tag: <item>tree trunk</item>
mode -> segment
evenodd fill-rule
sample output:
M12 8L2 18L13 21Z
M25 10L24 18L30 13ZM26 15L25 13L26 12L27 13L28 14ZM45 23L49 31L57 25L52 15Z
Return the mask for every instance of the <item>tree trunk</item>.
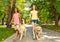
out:
M59 26L58 25L58 21L59 22L58 18L58 14L56 14L55 17L55 25Z
M2 20L2 25L4 25L4 17Z
M14 8L15 8L16 0L13 0L13 3L11 11L11 19L12 19Z
M13 0L12 10L10 5L10 3L11 5L10 0L8 0L8 19L7 24L7 28L11 28L11 24L10 23L12 18L12 14L15 7L16 0Z
M4 23L5 13L2 19L2 25L4 25Z
M59 22L58 17L58 13L57 13L55 8L54 5L51 5L50 9L51 7L51 12L54 14L55 18L55 24L57 27L58 23L58 20Z
M11 12L11 4L10 0L8 0L8 1L7 5L8 3L7 8L7 12L8 16L7 23L7 28L10 28L11 27L10 24Z

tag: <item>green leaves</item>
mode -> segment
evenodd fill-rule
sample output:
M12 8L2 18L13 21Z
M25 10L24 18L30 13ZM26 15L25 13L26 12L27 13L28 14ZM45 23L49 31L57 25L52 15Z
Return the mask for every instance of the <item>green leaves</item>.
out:
M60 13L60 1L56 1L54 4L55 7L57 12Z
M41 1L41 0L40 1L38 0L36 1L35 1L31 4L35 4L37 7L39 12L38 15L40 19L40 20L45 22L49 20L50 21L54 21L54 14L51 12L50 7L52 4L56 7L55 8L58 14L59 12L60 14L60 1L56 0L45 0ZM52 3L52 2L53 2L54 3Z
M0 21L1 21L3 17L6 12L5 9L6 11L7 1L8 0L0 0Z
M50 4L50 2L46 1L36 1L31 4L35 4L37 7L39 12L38 15L40 19L40 20L45 22L50 19L52 18L50 18L48 19L50 12L50 8L49 10Z
M24 10L25 6L26 7L30 7L31 4L35 4L37 7L39 14L38 12L39 19L45 22L45 21L50 20L54 20L54 16L51 12L50 8L49 8L51 5L51 1L53 0L38 0L34 1L34 0L33 1L32 3L31 0L25 0L27 1L21 0L16 0L16 7L18 7L18 10L19 8L21 15L22 13L23 19L26 13L26 17L25 18L29 17L28 14L29 16L29 11ZM0 21L4 15L7 11L5 11L6 9L8 0L0 0ZM60 13L60 1L58 0L54 0L53 6L54 5L57 12L58 13ZM12 6L13 0L9 0L11 1L11 8ZM29 4L26 6L25 5L25 4ZM29 5L30 6L28 6L28 5Z

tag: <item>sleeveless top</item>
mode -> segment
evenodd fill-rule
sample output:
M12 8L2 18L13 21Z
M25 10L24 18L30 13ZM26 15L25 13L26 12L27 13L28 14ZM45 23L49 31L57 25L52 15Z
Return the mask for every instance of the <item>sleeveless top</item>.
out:
M14 23L15 22L19 22L19 13L14 13L13 18Z

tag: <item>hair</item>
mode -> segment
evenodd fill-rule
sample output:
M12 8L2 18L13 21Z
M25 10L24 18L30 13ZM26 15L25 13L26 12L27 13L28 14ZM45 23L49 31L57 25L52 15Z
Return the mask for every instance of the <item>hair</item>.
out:
M37 8L35 4L33 4L32 7L31 11L32 9L33 11L33 5L35 5L35 10L37 10Z
M18 7L17 9L16 6L13 10L13 13L15 13L15 8L16 8L18 13L19 13Z

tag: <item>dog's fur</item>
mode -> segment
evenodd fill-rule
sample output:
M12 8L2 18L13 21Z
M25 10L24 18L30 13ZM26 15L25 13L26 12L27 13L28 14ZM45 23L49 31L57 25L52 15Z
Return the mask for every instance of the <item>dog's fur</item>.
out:
M35 34L37 41L42 33L42 27L38 26L35 28Z
M20 28L18 29L20 36L20 41L22 39L23 35L26 35L26 30L27 30L25 26L24 25L20 25Z

